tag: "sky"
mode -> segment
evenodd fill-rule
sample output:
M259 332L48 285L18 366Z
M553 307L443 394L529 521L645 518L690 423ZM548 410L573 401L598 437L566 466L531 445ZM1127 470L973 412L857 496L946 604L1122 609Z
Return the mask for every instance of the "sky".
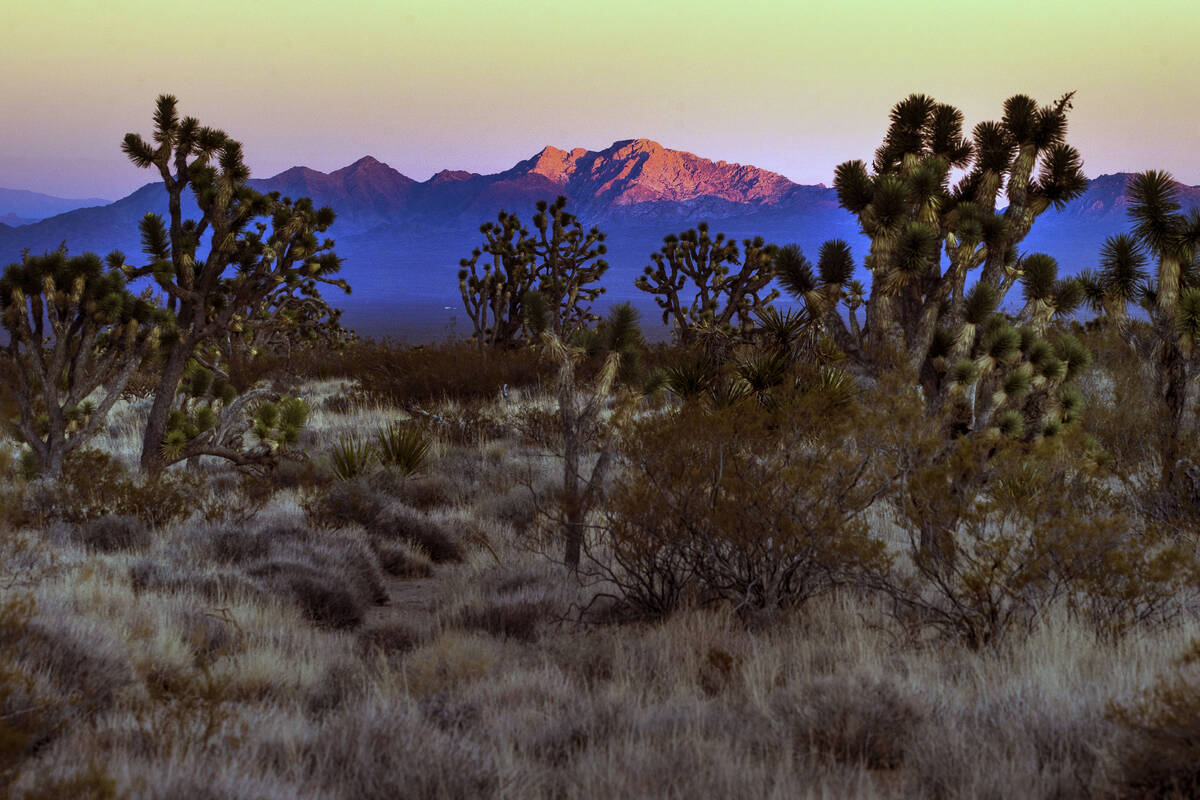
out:
M5 43L0 53L0 186L70 197L119 198L155 177L127 163L118 146L125 132L150 133L154 98L165 91L179 97L181 111L240 139L254 174L263 178L300 163L327 172L370 154L419 181L444 168L495 173L549 145L600 149L617 140L646 137L672 148L776 171L799 183L831 183L835 164L853 158L868 160L881 139L891 106L911 92L922 92L963 109L968 125L999 117L1005 97L1025 92L1045 104L1076 90L1069 141L1081 151L1088 175L1163 168L1187 184L1200 184L1200 16L1191 0L1146 0L1138 4L1071 0L782 2L778 0L605 0L601 2L446 0L208 0L200 5L158 0L4 0Z

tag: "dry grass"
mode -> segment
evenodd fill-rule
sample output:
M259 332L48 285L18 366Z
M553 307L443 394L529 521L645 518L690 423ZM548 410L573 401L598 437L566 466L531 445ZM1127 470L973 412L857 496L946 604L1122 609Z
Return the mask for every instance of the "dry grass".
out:
M1106 637L1060 605L1038 619L1029 634L980 650L914 632L877 598L844 587L750 627L726 605L684 610L653 624L597 624L609 584L572 580L541 553L545 533L533 508L556 468L513 432L477 443L442 435L420 484L381 478L334 486L328 497L306 485L275 492L244 522L207 523L199 513L142 537L62 526L4 533L0 558L0 600L28 593L37 605L18 642L0 643L0 673L7 657L29 680L3 699L2 717L39 708L38 738L25 742L15 796L108 791L135 797L775 797L1091 797L1132 792L1126 779L1132 733L1109 712L1112 703L1136 704L1146 690L1179 670L1176 660L1200 634L1200 621L1186 613L1170 627L1138 627L1120 638ZM318 460L335 438L404 417L400 411L371 403L329 403L343 390L327 380L305 389L314 411L304 445ZM102 445L125 460L132 458L137 401L118 407ZM515 394L484 409L494 423L515 419L524 400ZM876 507L866 515L872 527L888 528L888 515ZM220 471L212 466L196 474L214 486ZM312 524L319 500L325 525Z

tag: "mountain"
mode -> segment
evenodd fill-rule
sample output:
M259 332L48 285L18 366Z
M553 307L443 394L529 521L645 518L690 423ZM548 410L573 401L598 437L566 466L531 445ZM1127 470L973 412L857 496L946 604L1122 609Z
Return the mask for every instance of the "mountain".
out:
M14 213L10 212L4 214L0 214L0 223L8 227L16 227L29 224L38 221L37 219L21 217Z
M708 219L716 230L738 239L759 235L778 243L797 242L811 258L826 238L847 239L860 262L868 246L853 216L839 208L835 190L821 185L799 185L778 174L751 166L715 161L665 147L649 139L629 139L597 151L548 147L502 172L487 175L461 170L442 170L425 181L415 181L369 155L330 174L300 166L251 182L259 190L312 198L316 204L334 207L339 217L330 232L345 263L344 274L355 289L353 296L334 298L346 310L346 323L369 335L408 333L418 339L441 335L460 318L457 279L458 261L480 242L479 225L504 209L529 220L536 202L563 194L570 198L569 210L609 234L605 302L634 300L650 322L658 315L651 299L633 287L633 280L666 235ZM166 214L165 196L159 184L151 183L112 204L75 210L19 227L6 227L0 219L0 264L17 259L25 246L38 253L66 242L73 252L123 250L136 262L140 248L137 224L148 210ZM1125 185L1130 175L1122 173L1092 179L1085 194L1059 211L1049 210L1022 244L1023 251L1041 250L1055 256L1067 275L1093 265L1105 237L1127 229ZM1179 186L1186 208L1200 208L1200 187ZM196 213L190 197L184 212Z
M26 224L84 207L108 205L111 201L98 198L72 199L61 198L25 190L0 188L0 221L11 226Z
M327 174L304 167L294 167L267 179L252 180L251 184L263 191L278 191L286 197L311 197L318 205L327 205L335 209L343 221L341 230L348 231L366 230L394 220L406 212L408 192L416 182L372 157L367 156L346 167Z
M450 220L464 216L474 218L493 216L501 206L514 210L562 193L571 199L574 213L592 220L619 219L628 220L709 214L726 217L781 204L797 186L785 177L755 167L711 161L689 153L668 149L648 138L619 141L599 152L578 148L568 151L549 146L508 170L492 175L442 172L415 188L410 196L413 214Z

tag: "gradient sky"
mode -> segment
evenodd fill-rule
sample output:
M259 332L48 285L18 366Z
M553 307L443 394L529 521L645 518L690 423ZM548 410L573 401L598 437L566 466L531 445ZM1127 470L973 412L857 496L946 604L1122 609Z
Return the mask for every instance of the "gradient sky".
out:
M163 91L178 95L182 110L241 139L254 174L265 177L298 163L329 172L369 153L419 181L444 168L497 172L549 145L599 149L618 139L645 137L707 157L754 164L803 183L829 182L839 161L870 157L882 134L890 107L909 92L922 91L963 109L969 124L998 117L1004 97L1023 91L1046 103L1068 90L1077 90L1069 140L1082 151L1088 175L1163 167L1188 184L1200 184L1200 17L1193 0L1132 3L1030 1L794 2L763 0L614 0L585 4L564 0L376 2L372 0L211 0L198 4L134 0L4 0L5 43L0 52L0 186L71 196L120 197L154 177L127 164L118 147L124 132L149 133L154 97Z

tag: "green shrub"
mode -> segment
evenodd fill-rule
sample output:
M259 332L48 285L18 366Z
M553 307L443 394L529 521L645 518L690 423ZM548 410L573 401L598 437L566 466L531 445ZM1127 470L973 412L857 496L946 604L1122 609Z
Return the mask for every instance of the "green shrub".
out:
M364 474L370 466L376 456L376 449L368 442L347 438L342 438L332 446L330 455L332 467L337 478L344 481L349 480Z
M419 471L425 464L431 452L432 442L422 431L410 425L393 423L376 434L376 451L382 464L396 469L406 476Z

